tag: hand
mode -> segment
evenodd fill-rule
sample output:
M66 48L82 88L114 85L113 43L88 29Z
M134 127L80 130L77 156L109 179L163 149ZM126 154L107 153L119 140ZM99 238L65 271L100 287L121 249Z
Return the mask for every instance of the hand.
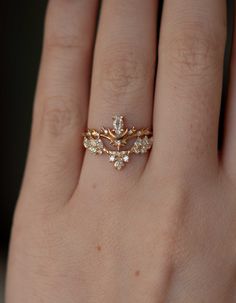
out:
M31 302L82 303L171 302L180 303L228 303L236 301L235 275L236 219L236 44L233 52L230 84L224 126L224 141L221 150L217 150L226 30L226 0L165 0L163 10L159 41L157 41L157 24L158 6L156 0L105 0L102 5L97 35L95 44L96 19L98 14L98 0L51 0L49 4L41 67L36 95L31 142L25 176L14 219L8 270L6 298L7 303ZM87 127L98 128L110 125L113 114L124 114L129 127L153 127L154 141L153 148L149 154L134 156L122 171L116 171L105 155L96 157L83 149L81 135ZM159 50L156 82L155 77L157 46Z

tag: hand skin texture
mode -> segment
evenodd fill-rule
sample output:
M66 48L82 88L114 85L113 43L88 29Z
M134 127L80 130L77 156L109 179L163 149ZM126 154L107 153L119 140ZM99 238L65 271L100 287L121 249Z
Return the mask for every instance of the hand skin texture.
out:
M217 149L223 72L223 63L226 34L226 0L165 0L161 20L161 25L158 29L158 0L103 0L97 30L98 0L50 0L47 12L43 53L35 101L31 141L25 175L14 218L7 275L6 303L167 303L236 303L236 41L232 51L230 82L224 121L222 150ZM141 156L134 156L122 171L116 171L106 156L94 156L84 150L81 135L87 127L98 128L111 125L113 114L124 114L129 127L153 127L154 143L151 153Z

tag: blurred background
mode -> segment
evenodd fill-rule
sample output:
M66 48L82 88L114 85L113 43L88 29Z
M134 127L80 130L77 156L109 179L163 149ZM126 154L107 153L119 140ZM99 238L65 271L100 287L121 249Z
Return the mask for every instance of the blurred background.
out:
M20 186L26 158L31 122L31 113L38 68L39 64L42 40L44 18L47 2L46 0L27 0L17 1L12 0L8 1L0 1L1 27L1 51L2 55L1 68L1 84L0 88L1 106L1 132L2 138L1 142L2 162L1 176L0 205L0 303L3 302L4 275L11 223L12 217Z
M31 122L31 114L41 50L44 18L47 2L46 0L40 0L34 1L30 0L12 1L1 1L0 7L1 17L1 33L2 45L1 49L2 57L1 66L2 66L0 95L1 97L1 112L2 158L0 202L0 303L3 303L3 296L5 268L13 212L18 195L23 173L27 152ZM223 99L225 99L227 93L228 74L227 69L229 61L232 32L233 24L234 0L228 0L228 9L229 15L228 26L229 30L227 47L225 61L225 73Z

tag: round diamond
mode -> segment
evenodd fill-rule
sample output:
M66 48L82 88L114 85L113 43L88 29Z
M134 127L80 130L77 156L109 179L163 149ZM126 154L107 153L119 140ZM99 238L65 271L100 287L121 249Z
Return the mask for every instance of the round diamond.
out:
M103 143L101 139L96 139L90 138L92 139L85 138L84 140L84 144L85 148L87 148L93 153L98 154L102 154L103 152Z
M124 155L123 158L123 159L124 162L128 162L129 160L129 156L128 155Z
M124 166L124 165L123 161L119 160L117 160L116 162L115 160L114 167L119 170Z
M92 147L91 145L90 150L92 153L96 153L97 151L96 147Z
M96 140L92 139L91 138L90 143L92 147L96 147L97 145L97 144Z
M86 138L84 138L84 142L82 143L84 143L84 147L87 148L90 146L90 140L89 140Z
M111 161L109 162L114 162L115 160L115 155L110 155L109 160Z

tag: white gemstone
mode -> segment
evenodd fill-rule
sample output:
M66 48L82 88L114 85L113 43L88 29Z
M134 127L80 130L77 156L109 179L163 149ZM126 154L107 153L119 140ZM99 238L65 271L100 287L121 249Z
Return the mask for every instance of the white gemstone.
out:
M93 139L90 140L90 144L92 147L96 147L97 145L97 141Z
M151 139L149 139L146 135L143 139L141 138L137 138L134 144L133 148L134 152L138 154L139 153L146 153L148 149L150 149L152 145L152 143Z
M129 160L129 156L128 155L124 155L123 158L123 159L124 162L128 162Z
M101 139L89 139L85 138L84 141L84 146L89 149L92 153L98 154L102 154L103 152L103 143Z
M108 130L107 129L103 129L104 134L108 134Z
M114 162L115 160L115 155L110 155L109 160L110 162Z
M97 151L96 147L92 147L92 145L89 149L92 153L96 153Z
M124 125L123 118L123 116L119 116L117 115L113 117L113 126L116 134L120 135L122 133Z
M141 151L142 143L142 139L141 138L137 138L134 144L133 149L134 147L134 152L136 153L140 153Z
M124 166L124 165L123 161L119 160L117 160L116 162L115 160L114 167L119 170Z
M147 145L149 145L149 140L147 136L145 136L143 140L143 143Z
M86 138L84 138L84 142L82 143L84 143L84 147L87 148L90 146L90 140L89 140Z

